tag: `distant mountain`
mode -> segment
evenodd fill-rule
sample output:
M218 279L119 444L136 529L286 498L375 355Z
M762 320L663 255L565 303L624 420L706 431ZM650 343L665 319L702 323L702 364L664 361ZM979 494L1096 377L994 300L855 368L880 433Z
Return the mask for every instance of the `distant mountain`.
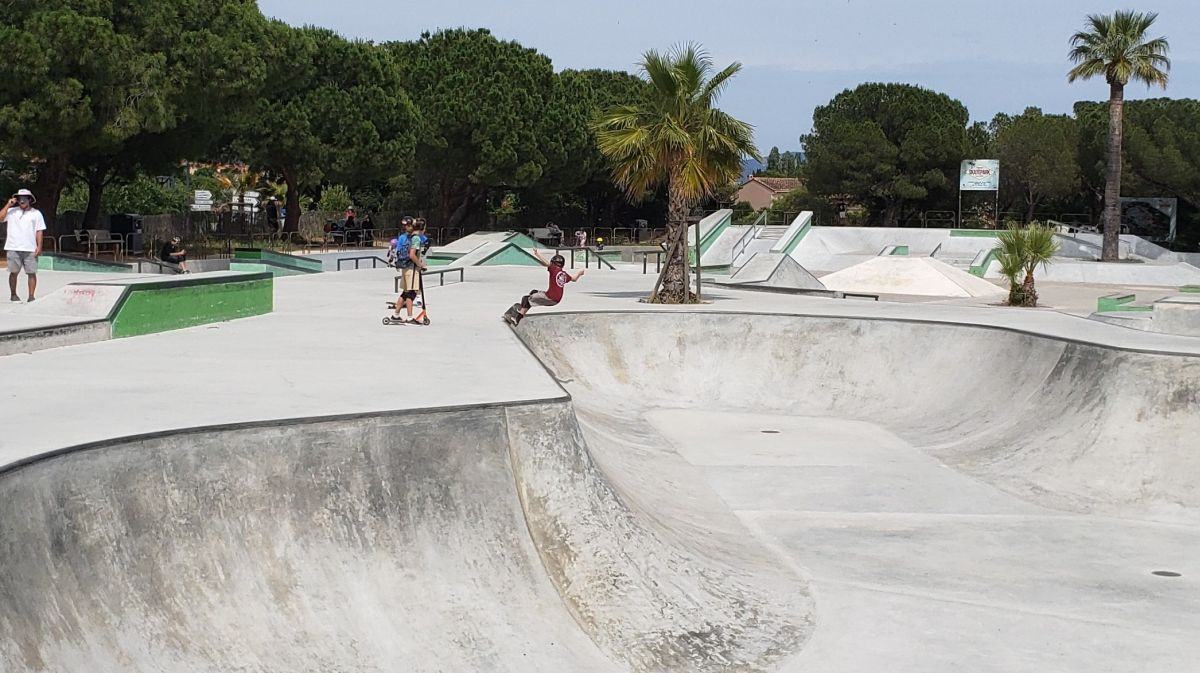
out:
M765 167L765 165L752 158L747 157L742 160L741 181L745 181L757 171Z

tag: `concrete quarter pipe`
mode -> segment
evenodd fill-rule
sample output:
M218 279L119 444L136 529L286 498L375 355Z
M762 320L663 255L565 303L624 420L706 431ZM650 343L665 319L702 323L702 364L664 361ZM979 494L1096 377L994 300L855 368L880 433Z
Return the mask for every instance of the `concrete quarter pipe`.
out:
M1120 351L995 329L928 323L776 315L648 313L536 315L523 322L517 333L572 396L535 402L199 429L96 444L11 468L0 477L0 670L57 672L760 671L1184 671L1200 657L1196 548L1200 548L1200 457L1189 440L1200 434L1200 359ZM1157 568L1181 573L1173 580L1152 575Z

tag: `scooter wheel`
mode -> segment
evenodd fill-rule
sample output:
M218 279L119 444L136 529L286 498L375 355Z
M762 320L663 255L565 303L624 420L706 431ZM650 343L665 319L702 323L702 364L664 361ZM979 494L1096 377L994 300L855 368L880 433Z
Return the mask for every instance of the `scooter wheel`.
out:
M427 317L425 317L422 322L422 324L427 326L428 325L430 324L430 319Z
M384 325L391 325L392 323L391 319L387 317L384 317L382 321L383 326Z

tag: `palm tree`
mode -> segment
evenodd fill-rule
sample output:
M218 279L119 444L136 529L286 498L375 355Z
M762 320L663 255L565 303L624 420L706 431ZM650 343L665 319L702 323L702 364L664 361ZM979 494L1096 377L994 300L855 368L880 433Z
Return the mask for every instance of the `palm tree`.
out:
M1001 266L1000 272L1009 281L1009 293L1008 304L1015 306L1037 307L1038 295L1035 287L1034 272L1039 265L1046 266L1061 247L1055 237L1055 230L1051 227L1035 222L1023 228L1015 223L1010 222L1006 231L998 235L997 258Z
M1166 88L1170 66L1168 41L1162 37L1147 39L1147 33L1158 14L1120 10L1111 15L1091 15L1087 17L1088 28L1072 36L1070 58L1075 65L1068 74L1069 82L1103 75L1110 86L1109 110L1110 114L1103 225L1104 235L1102 257L1103 261L1116 261L1119 255L1120 191L1122 163L1123 109L1124 87L1131 80L1143 82L1148 86L1157 85Z
M760 159L753 141L753 127L714 107L720 93L742 66L736 62L715 73L712 60L698 45L688 44L664 52L647 51L639 67L649 83L644 99L606 111L593 126L600 150L611 162L614 181L633 201L641 200L654 188L666 182L668 193L667 259L649 300L664 303L690 303L695 297L688 288L687 257L687 215L693 205L740 176L744 155Z

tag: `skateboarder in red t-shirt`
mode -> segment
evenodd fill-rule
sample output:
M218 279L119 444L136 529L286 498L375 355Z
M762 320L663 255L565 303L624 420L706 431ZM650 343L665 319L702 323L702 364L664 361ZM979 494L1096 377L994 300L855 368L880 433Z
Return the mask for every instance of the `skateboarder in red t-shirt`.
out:
M503 316L506 321L515 326L525 315L531 306L554 306L561 301L566 283L577 281L585 274L585 270L581 270L573 276L564 271L565 259L557 253L547 262L535 248L534 254L540 261L548 266L549 278L549 283L546 291L531 290L519 303L513 305Z

